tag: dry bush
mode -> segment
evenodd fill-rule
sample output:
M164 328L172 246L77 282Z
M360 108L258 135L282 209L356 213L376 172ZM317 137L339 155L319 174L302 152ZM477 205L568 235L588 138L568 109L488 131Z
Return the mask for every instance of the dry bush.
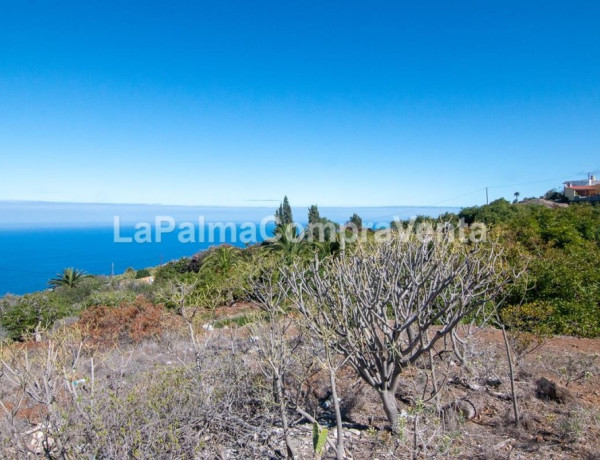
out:
M269 410L263 404L263 398L256 394L257 387L246 382L239 362L222 359L214 363L210 374L203 375L200 382L195 372L183 366L140 374L130 381L126 388L115 390L106 389L96 397L96 408L93 413L93 425L85 429L95 438L86 446L89 455L99 458L203 458L260 456L269 450L268 443Z
M79 324L87 333L92 341L99 342L138 342L144 339L160 336L163 330L163 321L166 315L163 305L154 305L142 296L138 296L133 303L124 303L117 307L103 306L96 306L86 309L80 316Z
M574 403L568 406L564 412L557 416L554 422L554 428L557 434L565 441L569 443L573 443L582 440L587 436L590 429L597 429L600 418L597 410Z
M398 458L409 458L413 459L420 458L452 457L458 455L460 451L456 444L461 436L460 428L463 420L458 413L451 413L452 421L449 425L449 416L442 416L436 412L432 406L423 404L418 400L417 403L406 411L401 413L399 420L399 428L396 434L396 446L395 453Z
M81 411L79 403L79 390L75 382L81 378L80 367L83 342L78 330L74 328L51 332L45 342L16 344L5 347L0 354L0 387L3 391L0 395L0 431L2 435L0 457L7 458L18 458L34 455L44 454L48 459L57 456L65 456L74 433L64 427L68 418L65 411L70 407Z
M600 371L598 365L598 359L599 355L596 353L592 355L578 354L574 355L568 354L562 363L558 363L552 370L557 373L562 383L567 387L572 383L592 378L594 376L600 375Z
M237 350L232 347L206 347L200 350L204 365L200 372L193 362L165 363L160 366L151 366L152 358L148 356L148 365L142 370L136 358L143 350L161 354L168 350L148 348L145 344L133 344L101 353L97 349L93 359L85 354L86 348L77 329L59 331L45 342L32 347L21 345L2 350L0 378L0 458L27 458L42 455L48 458L76 459L81 458L115 459L126 458L180 459L195 458L261 458L278 456L284 447L273 430L274 406L270 387L241 349Z

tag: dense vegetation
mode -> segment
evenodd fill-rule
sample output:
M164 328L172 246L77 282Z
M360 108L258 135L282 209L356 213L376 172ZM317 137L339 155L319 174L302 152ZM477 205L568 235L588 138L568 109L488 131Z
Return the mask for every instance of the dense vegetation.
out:
M287 197L277 211L276 239L242 249L225 244L164 265L108 277L94 277L70 268L49 281L52 289L23 296L7 296L0 301L0 323L8 340L0 346L0 457L43 455L50 458L320 458L325 451L342 460L348 451L356 458L487 458L489 448L504 446L506 435L527 437L550 424L558 437L545 447L572 449L572 443L600 432L600 415L582 404L555 411L556 421L541 417L549 411L524 360L550 333L599 336L600 277L595 267L600 253L600 208L583 205L555 209L501 200L436 219L420 216L412 222L395 222L389 230L367 230L356 213L342 227L321 216L316 205L310 207L306 232L297 231ZM556 375L568 383L595 378L594 356L577 359L564 355L560 367L538 360L536 375ZM486 225L488 242L454 239L449 224L455 229L462 223ZM488 347L487 337L476 339L472 331L489 320L503 331L480 330L503 341L506 348ZM482 417L494 417L485 436L498 436L491 447L481 444ZM411 237L402 233L418 222ZM577 452L583 455L590 450L582 444ZM478 425L465 423L478 416ZM474 225L464 233L473 237ZM327 434L336 427L335 440Z
M362 221L356 213L347 220L354 227L342 229L320 214L315 204L308 211L309 226L304 235L298 235L293 225L290 205L286 197L277 211L279 240L241 249L224 245L158 267L135 271L130 269L125 274L113 277L91 277L73 269L67 269L49 282L54 289L20 296L5 296L0 302L0 336L18 339L37 331L47 329L61 318L76 316L91 306L115 306L131 303L141 294L150 302L175 308L172 291L178 282L193 286L185 299L186 304L203 306L209 311L220 305L229 305L246 299L248 287L266 271L295 263L306 263L317 257L322 259L340 251L340 231L347 233L361 229ZM515 270L526 266L526 275L511 287L503 318L508 326L530 329L540 332L592 337L600 335L600 271L597 267L600 260L600 207L583 204L551 209L543 206L498 200L486 206L465 208L458 215L446 214L436 220L419 216L415 223L438 224L442 221L458 224L460 218L467 224L478 222L488 225L488 238L499 240ZM151 275L155 282L150 285L141 281ZM403 228L402 223L393 223L394 228ZM372 239L373 231L366 236Z
M526 274L511 292L509 307L504 316L506 320L515 322L521 327L543 329L547 332L588 337L600 336L600 272L598 265L600 258L600 207L584 203L576 204L563 208L552 208L530 204L512 204L504 200L498 200L487 206L466 208L458 215L468 223L483 222L489 226L491 236L498 238L510 256L510 262L515 266L526 264Z

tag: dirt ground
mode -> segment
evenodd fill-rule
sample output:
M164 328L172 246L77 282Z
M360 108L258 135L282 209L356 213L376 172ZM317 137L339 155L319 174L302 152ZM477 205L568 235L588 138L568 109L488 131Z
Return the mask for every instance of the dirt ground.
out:
M435 359L440 390L437 396L432 398L428 378L431 370L427 361L406 369L396 394L401 414L399 431L393 435L387 427L381 403L375 391L364 384L352 368L345 366L337 374L339 395L343 416L347 458L379 460L397 458L518 459L600 459L600 339L584 339L569 337L552 337L538 344L527 342L527 338L511 336L513 351L517 354L524 343L529 345L528 351L517 357L514 372L519 414L519 422L515 424L508 364L502 331L486 328L475 332L468 342L463 362L441 343L436 349ZM174 354L182 357L179 362L194 361L184 334L183 340L153 339L129 346L129 359L124 377L152 365L157 367L174 365ZM257 312L250 303L219 308L210 321L227 325L214 331L200 330L204 340L216 349L237 343L250 360L258 355L251 342L252 332L248 327L222 321ZM323 371L314 373L309 379L306 411L314 416L322 426L329 425L329 440L334 443L335 429L328 376ZM301 458L314 459L312 447L312 425L300 417L294 417L292 437ZM28 413L19 414L35 423L37 407L31 406ZM327 445L322 458L335 458ZM272 431L282 430L275 425Z
M519 422L515 424L511 393L508 362L502 332L491 327L475 331L469 342L467 363L465 367L450 353L441 353L439 374L445 375L444 389L440 391L438 408L461 400L473 409L475 413L463 414L460 410L440 419L426 409L418 410L414 406L419 399L427 399L427 395L419 393L423 387L423 374L427 373L426 366L407 369L397 392L397 396L403 420L404 434L393 436L386 428L386 421L378 395L365 385L348 365L340 370L337 377L344 421L348 457L357 459L411 458L416 450L418 458L501 459L600 459L600 339L591 339L557 336L530 344L520 356L514 356L528 339L510 334L515 364L515 392L518 400ZM328 397L330 388L327 376L322 373L313 377L311 390L314 399L313 411L321 423L330 423L330 437L336 435L332 409L323 409L323 403ZM299 424L293 431L304 458L312 458L309 426ZM557 388L558 397L540 391L540 379L546 379ZM234 306L219 311L219 316L240 314ZM419 423L416 444L414 438L414 419ZM324 459L333 454L326 448ZM243 304L243 309L252 308ZM436 348L439 353L443 345ZM240 335L246 335L242 328Z
M600 339L583 339L571 337L553 337L523 357L515 367L515 382L519 413L519 423L515 426L506 353L501 331L488 328L477 332L473 338L472 348L474 352L473 361L464 368L454 360L450 361L446 389L441 396L442 406L450 401L464 401L475 410L474 418L460 418L446 426L445 435L435 435L440 426L424 427L424 433L418 440L418 458L511 459L600 459ZM367 430L351 431L349 435L355 458L411 458L410 442L391 441L384 430L373 431ZM358 386L364 397L361 405L350 411L350 418L359 424L385 425L379 400L372 390L365 388L351 371L339 375L342 398L355 395ZM419 369L408 370L397 394L401 407L408 414L406 436L411 439L413 433L414 409ZM543 377L557 386L559 397L555 398L539 391L538 383ZM428 424L424 413L422 424Z

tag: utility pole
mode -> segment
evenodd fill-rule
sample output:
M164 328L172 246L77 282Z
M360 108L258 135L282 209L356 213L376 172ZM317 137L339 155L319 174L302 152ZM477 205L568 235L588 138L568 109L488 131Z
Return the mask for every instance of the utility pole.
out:
M488 192L488 188L487 185L485 189L486 191L486 204L489 204Z
M115 274L114 271L114 262L112 262L111 265L111 275L113 278Z

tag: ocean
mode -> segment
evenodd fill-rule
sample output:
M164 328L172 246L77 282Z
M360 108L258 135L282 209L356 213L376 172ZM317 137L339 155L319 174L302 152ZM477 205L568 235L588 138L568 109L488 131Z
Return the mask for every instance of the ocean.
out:
M30 292L46 289L48 280L67 267L73 267L95 275L121 274L129 267L139 269L154 266L186 256L190 256L213 245L227 243L242 247L248 244L260 242L272 235L274 207L196 207L149 205L125 205L24 202L0 202L0 296L9 293L20 295ZM418 215L437 216L445 212L459 212L459 207L429 207L400 206L396 207L319 208L321 216L343 224L355 212L360 215L365 226L382 228L396 218L405 219ZM307 208L293 208L294 216L301 225L306 225Z

